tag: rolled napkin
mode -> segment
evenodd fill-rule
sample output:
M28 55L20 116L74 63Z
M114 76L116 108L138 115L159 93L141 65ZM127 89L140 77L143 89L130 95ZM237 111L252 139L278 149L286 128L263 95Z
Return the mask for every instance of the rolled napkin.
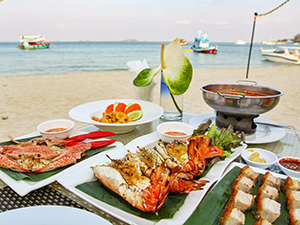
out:
M136 98L139 99L148 101L152 101L153 99L153 89L156 85L157 83L154 79L153 82L149 85L145 87L138 87L134 86ZM132 78L133 81L139 73L144 69L149 67L147 62L144 58L142 62L141 60L129 61L127 63L128 69Z

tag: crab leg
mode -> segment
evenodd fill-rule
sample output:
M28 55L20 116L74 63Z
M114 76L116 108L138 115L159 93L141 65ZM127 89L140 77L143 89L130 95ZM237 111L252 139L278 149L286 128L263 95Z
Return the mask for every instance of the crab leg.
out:
M115 142L117 140L102 140L104 141L99 141L87 142L91 144L91 149L94 149L109 145ZM84 142L72 142L67 144L68 147L75 146L80 144L84 144Z
M65 156L61 158L46 166L32 171L33 172L37 173L42 172L48 171L61 167L66 166L70 164L73 164L77 162L77 159L72 156L68 155Z
M11 169L15 171L24 172L30 172L29 170L25 169L22 167L18 165L11 160L5 156L1 154L0 155L0 167Z
M66 141L76 142L80 142L85 140L89 138L90 139L95 139L99 138L112 136L116 135L116 133L103 131L93 131L95 132L91 132L86 134L79 135L66 139Z
M32 171L37 173L39 172L43 172L55 169L61 167L76 163L78 159L80 159L83 153L88 150L90 149L91 145L90 143L84 143L82 144L77 146L71 147L68 150L62 157L57 158L51 163L43 167Z

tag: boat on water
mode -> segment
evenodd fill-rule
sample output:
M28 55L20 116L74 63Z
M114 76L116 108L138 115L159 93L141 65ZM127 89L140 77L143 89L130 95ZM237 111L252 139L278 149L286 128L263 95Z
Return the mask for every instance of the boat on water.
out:
M248 42L242 40L238 40L234 43L237 45L244 45Z
M283 46L278 48L281 48L279 49L266 49L260 48L261 53L263 57L267 60L274 62L285 63L289 63L300 64L300 58L299 51L300 47L290 46Z
M22 50L28 49L32 50L33 49L44 49L49 48L50 44L50 42L46 42L44 37L40 36L42 35L32 36L26 36L22 35L20 38L20 42L22 42L21 44L17 46L20 49L24 49Z
M187 45L188 43L188 41L184 39L179 39L181 45Z
M198 36L196 37L195 38L193 46L191 47L194 52L202 53L215 54L217 53L217 45L210 45L210 41L207 38L207 34L205 33L202 37L201 35L201 31L198 31Z

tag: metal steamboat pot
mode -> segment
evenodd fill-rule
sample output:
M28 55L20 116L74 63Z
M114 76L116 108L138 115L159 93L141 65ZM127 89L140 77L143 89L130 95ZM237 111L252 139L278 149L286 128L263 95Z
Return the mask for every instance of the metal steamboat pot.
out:
M203 92L203 97L206 103L211 107L218 112L223 112L232 114L243 115L257 115L262 114L271 110L278 104L280 96L282 96L283 92L279 90L272 88L264 86L257 85L256 81L245 81L241 80L236 83L212 84L208 84L201 87L201 89ZM243 89L244 90L252 91L265 94L262 96L248 96L243 93ZM241 90L241 93L226 91L221 91L227 89ZM241 82L249 82L253 84L241 84Z

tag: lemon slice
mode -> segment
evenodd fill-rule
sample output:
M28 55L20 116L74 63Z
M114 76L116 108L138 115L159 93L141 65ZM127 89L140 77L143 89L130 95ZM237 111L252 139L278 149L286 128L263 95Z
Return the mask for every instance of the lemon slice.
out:
M137 110L133 111L127 114L133 121L139 120L143 115L143 112L140 110Z

